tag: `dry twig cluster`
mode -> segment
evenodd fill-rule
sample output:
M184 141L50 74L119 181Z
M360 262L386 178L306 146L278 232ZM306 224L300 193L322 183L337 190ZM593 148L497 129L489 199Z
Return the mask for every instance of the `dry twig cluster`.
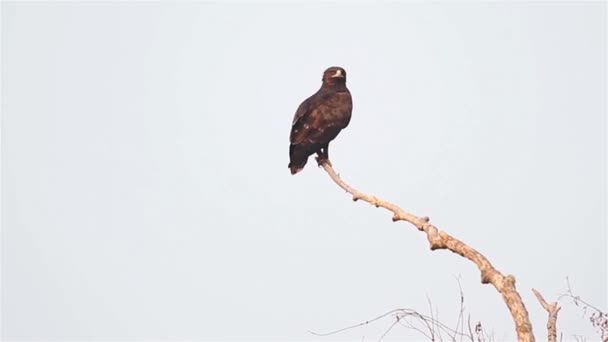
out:
M583 315L589 315L588 317L589 321L599 334L603 342L608 342L608 312L603 311L595 306L587 302L574 294L571 288L569 280L567 278L567 292L559 297L560 299L565 298L570 299L575 306L581 307L583 311Z
M436 312L434 312L430 298L428 298L430 313L427 315L411 309L394 309L369 320L326 333L309 332L317 336L327 336L336 334L344 331L362 327L378 322L384 319L393 319L388 328L379 336L378 342L382 341L391 331L394 327L399 326L416 331L430 341L449 341L454 342L461 341L481 342L492 341L493 337L487 334L483 327L481 322L472 325L470 313L467 315L466 324L464 317L465 310L464 305L464 295L459 280L458 282L460 293L460 307L457 321L454 328L440 321Z

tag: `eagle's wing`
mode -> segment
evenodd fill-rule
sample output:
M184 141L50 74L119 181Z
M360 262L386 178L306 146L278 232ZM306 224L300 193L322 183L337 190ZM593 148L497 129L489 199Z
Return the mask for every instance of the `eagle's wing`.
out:
M302 143L305 139L309 132L311 125L311 121L315 121L314 118L319 116L313 114L318 106L319 94L315 93L300 104L294 116L292 123L292 127L290 137L290 143L295 144Z
M301 103L297 109L292 122L292 127L295 126L298 121L307 114L309 110L310 104L312 101L312 96L311 96Z
M350 93L346 96L336 96L336 94L319 91L315 94L303 102L298 108L294 117L290 138L291 144L322 144L334 139L340 130L347 126L350 120L350 113L352 109L352 103L350 99ZM337 111L345 114L335 116L336 107L342 107ZM340 105L336 105L338 101Z
M321 88L317 93L305 100L298 108L294 116L290 137L290 167L292 174L299 172L305 165L309 156L315 152L319 153L323 148L327 154L328 143L335 138L341 130L347 126L350 119L352 107L352 101L348 92L338 94L332 91L325 91Z

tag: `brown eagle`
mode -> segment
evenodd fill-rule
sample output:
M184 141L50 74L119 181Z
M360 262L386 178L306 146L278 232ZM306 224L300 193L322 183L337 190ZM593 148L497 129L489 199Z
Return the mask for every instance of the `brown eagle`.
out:
M314 94L301 103L297 110L293 119L290 137L290 146L289 150L290 162L288 166L291 170L291 174L295 174L303 169L310 155L317 153L320 161L329 160L328 145L348 124L351 118L352 106L352 97L346 86L346 71L340 67L330 67L324 71L321 88Z

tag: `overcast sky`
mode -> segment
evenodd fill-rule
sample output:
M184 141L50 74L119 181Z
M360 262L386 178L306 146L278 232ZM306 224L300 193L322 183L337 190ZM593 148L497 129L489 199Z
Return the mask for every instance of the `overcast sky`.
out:
M292 117L299 103L318 89L323 69L336 64L346 69L354 106L352 122L331 145L333 165L352 186L397 203L417 215L428 215L436 226L477 248L503 273L515 275L539 340L545 339L546 314L529 289L536 287L551 301L566 290L566 276L578 296L607 309L606 214L606 3L596 3L342 4L236 4L101 2L14 3L2 1L2 282L2 338L10 340L206 339L225 340L339 340L376 341L393 319L324 338L312 336L308 331L325 332L364 321L395 308L410 308L428 314L427 296L443 322L455 326L459 305L457 276L461 278L467 312L499 340L515 339L514 326L505 304L491 285L482 285L476 266L451 252L429 250L425 236L408 223L391 223L391 214L363 203L353 203L312 160L300 174L291 177L288 168L288 138ZM567 340L575 333L598 339L580 309L564 302L557 326ZM421 340L422 335L397 326L386 339Z

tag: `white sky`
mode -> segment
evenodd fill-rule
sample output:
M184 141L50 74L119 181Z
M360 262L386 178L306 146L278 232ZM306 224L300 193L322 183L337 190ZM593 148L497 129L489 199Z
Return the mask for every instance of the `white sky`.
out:
M352 340L376 341L392 320L325 338L313 337L307 330L323 332L358 323L395 308L412 308L428 314L427 295L445 323L456 324L459 297L455 277L460 275L468 311L500 340L515 338L511 317L493 286L480 284L478 270L469 262L447 251L430 252L425 237L406 223L391 223L389 213L351 200L311 161L302 173L292 177L287 169L290 122L299 103L318 89L323 69L336 64L346 68L355 105L351 124L331 145L333 165L352 186L395 202L415 214L430 216L433 223L484 253L501 272L515 275L539 340L544 340L546 315L529 290L535 286L551 301L565 291L567 275L578 296L607 309L606 216L606 3L335 4L309 5L114 2L20 3L2 2L2 339L87 339ZM574 333L597 339L580 309L564 303L557 326L568 340ZM386 339L419 340L423 337L402 327L394 329Z

